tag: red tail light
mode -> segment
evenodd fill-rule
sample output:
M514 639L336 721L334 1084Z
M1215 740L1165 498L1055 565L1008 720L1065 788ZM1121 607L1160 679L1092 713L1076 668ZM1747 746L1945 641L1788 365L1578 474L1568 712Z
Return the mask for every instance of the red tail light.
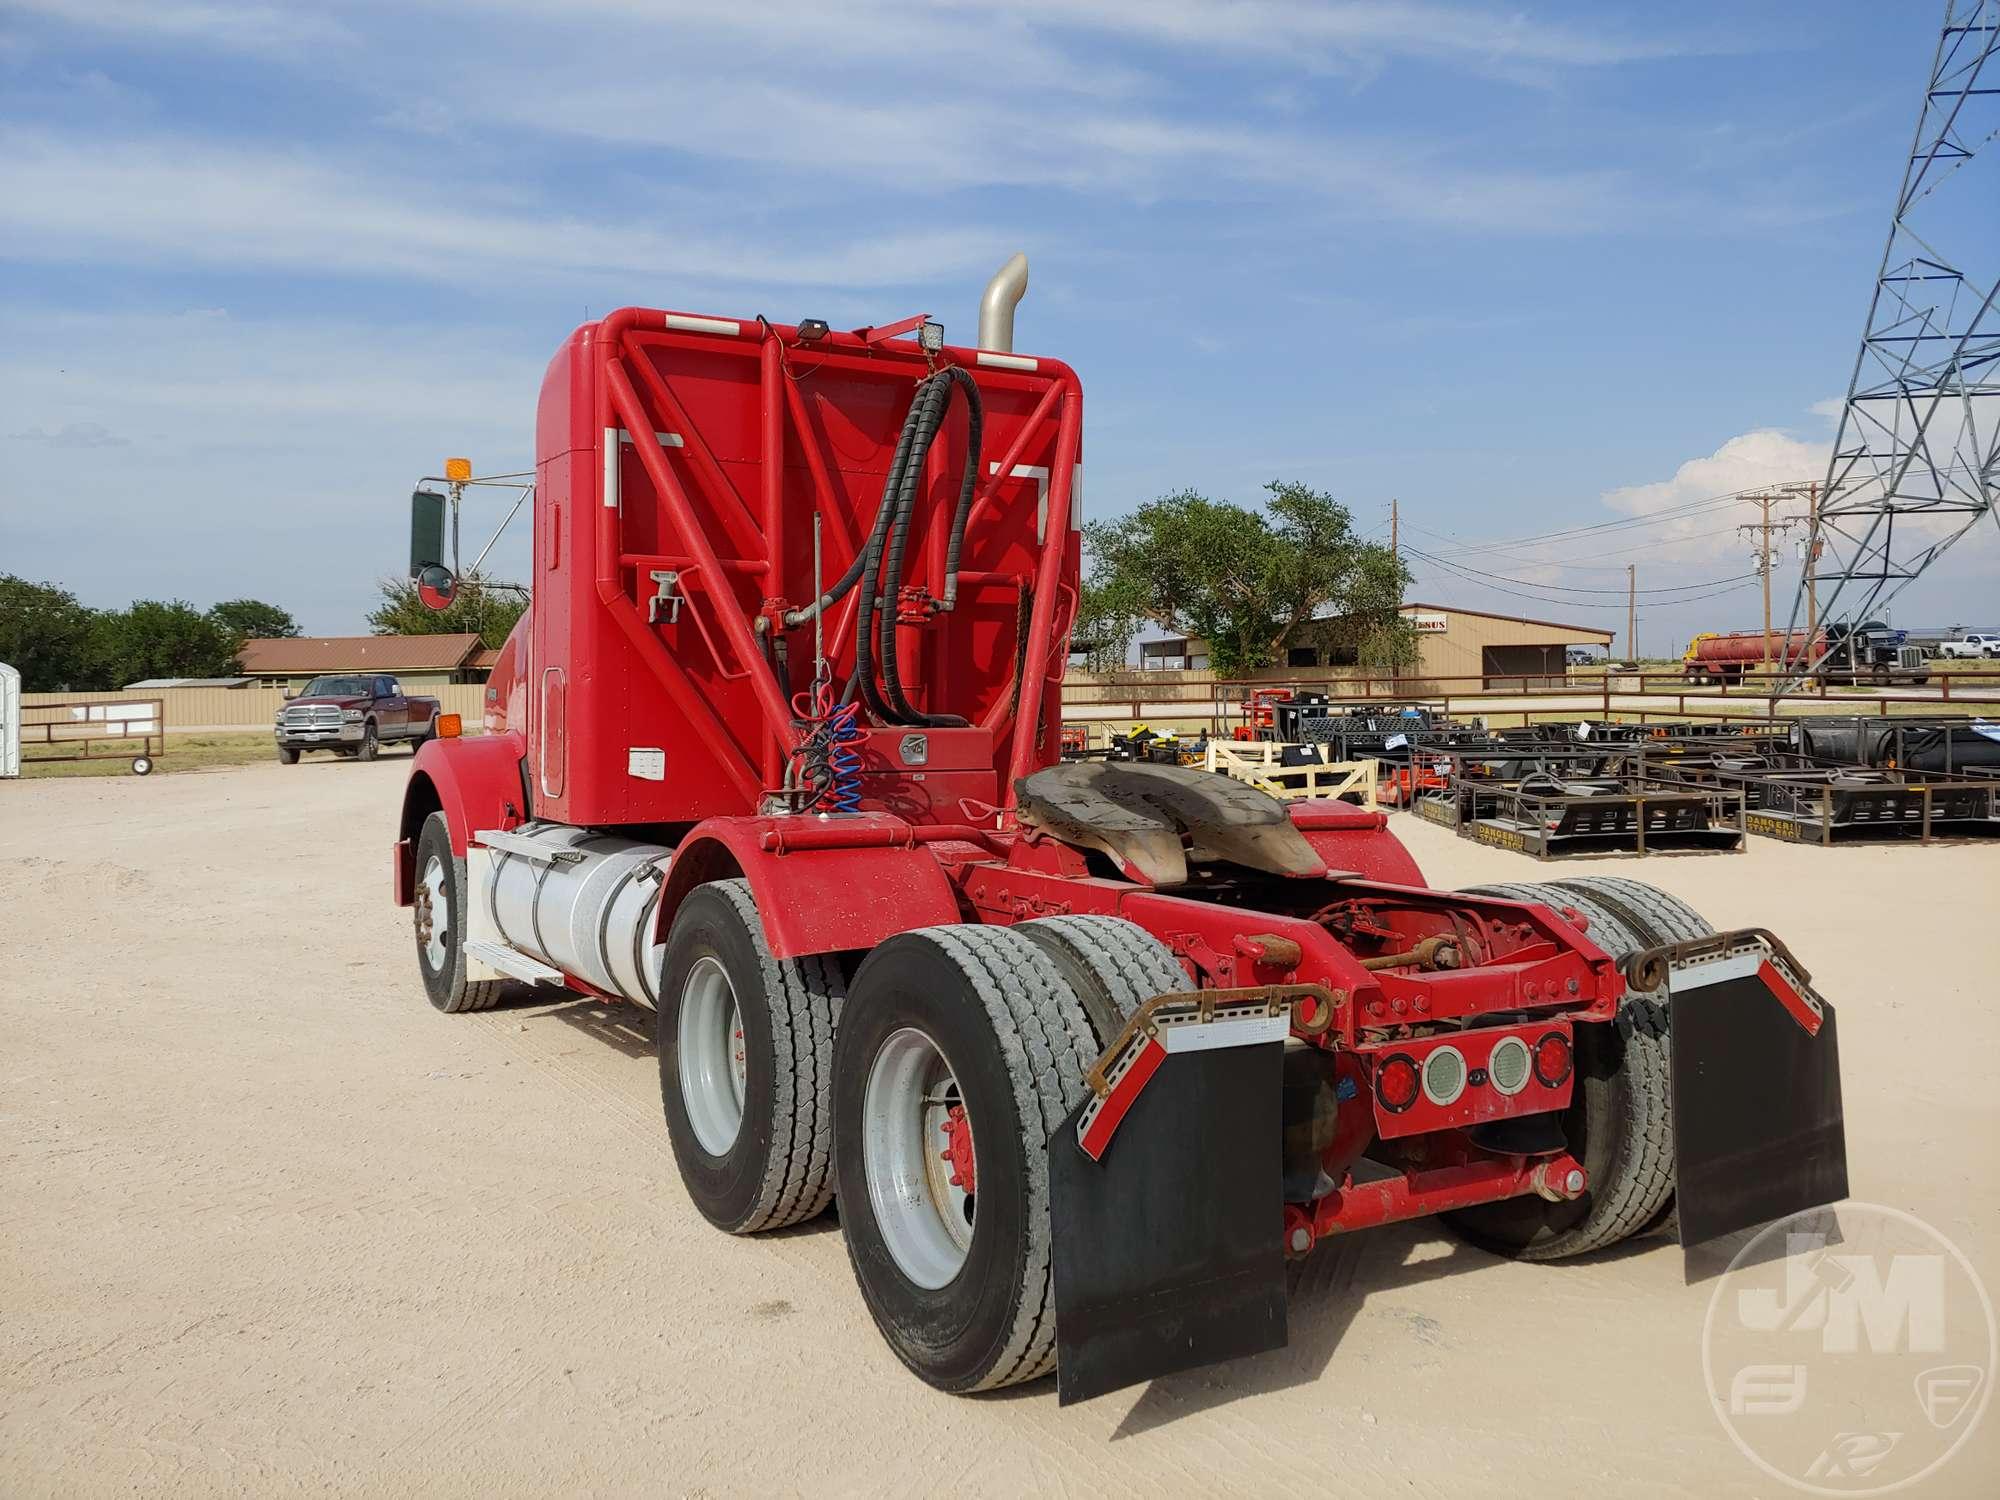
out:
M1376 1071L1375 1088L1377 1098L1385 1109L1392 1113L1400 1113L1410 1108L1418 1096L1421 1084L1419 1071L1413 1059L1403 1054L1395 1054L1381 1061Z
M1560 1032L1552 1032L1539 1039L1534 1048L1534 1069L1537 1079L1546 1087L1557 1087L1569 1078L1572 1067L1572 1050L1568 1038Z

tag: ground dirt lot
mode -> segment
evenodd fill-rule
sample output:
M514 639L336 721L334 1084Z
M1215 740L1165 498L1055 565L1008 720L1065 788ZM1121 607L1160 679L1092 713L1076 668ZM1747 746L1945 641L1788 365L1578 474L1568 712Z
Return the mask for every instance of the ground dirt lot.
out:
M1710 1286L1683 1287L1678 1249L1660 1239L1566 1268L1513 1265L1457 1245L1429 1221L1338 1241L1296 1271L1290 1349L1059 1410L1052 1381L984 1400L940 1397L909 1377L878 1338L853 1286L834 1219L746 1242L716 1235L684 1200L664 1136L647 1016L584 1002L448 1018L423 1002L405 914L388 901L388 836L407 764L317 761L175 776L0 785L0 1493L876 1494L1029 1493L1382 1495L1784 1493L1730 1445L1705 1398L1698 1343ZM1840 1007L1854 1195L1913 1210L1955 1240L2000 1291L2000 992L2000 847L1818 849L1756 842L1747 855L1597 863L1685 895L1721 924L1767 924L1789 939ZM1439 885L1562 874L1401 817L1396 825ZM2000 1467L2000 1419L1991 1418L1925 1492L1990 1495Z

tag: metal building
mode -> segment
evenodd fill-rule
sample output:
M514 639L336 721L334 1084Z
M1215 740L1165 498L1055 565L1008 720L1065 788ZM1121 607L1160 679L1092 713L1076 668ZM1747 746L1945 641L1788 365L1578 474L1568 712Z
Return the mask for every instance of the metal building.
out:
M1608 650L1615 633L1596 627L1536 620L1436 604L1406 603L1400 613L1414 621L1419 641L1421 674L1427 677L1484 677L1494 686L1515 686L1520 677L1541 677L1559 686L1566 674L1566 652L1571 646Z

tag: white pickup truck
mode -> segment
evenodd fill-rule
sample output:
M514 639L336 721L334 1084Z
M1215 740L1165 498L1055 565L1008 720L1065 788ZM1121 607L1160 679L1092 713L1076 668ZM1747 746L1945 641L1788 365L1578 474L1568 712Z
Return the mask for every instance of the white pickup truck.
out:
M1970 633L1958 639L1945 641L1938 646L1937 655L1942 658L1959 659L2000 658L2000 634L1986 633Z

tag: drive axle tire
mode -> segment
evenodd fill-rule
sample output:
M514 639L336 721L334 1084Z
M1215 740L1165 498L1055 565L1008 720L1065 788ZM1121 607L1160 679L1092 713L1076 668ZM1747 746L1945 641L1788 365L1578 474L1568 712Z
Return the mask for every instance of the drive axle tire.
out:
M464 914L468 907L466 862L453 851L445 813L435 811L424 821L417 846L413 909L417 952L426 992L434 1007L446 1013L460 1013L490 1009L511 991L507 981L467 981Z
M1051 960L1088 1015L1100 1052L1114 1041L1139 1005L1159 994L1186 991L1193 983L1166 945L1132 921L1108 916L1085 915L1037 919L1016 924L1012 930L1034 941Z
M834 1037L845 995L839 968L830 956L779 961L770 953L747 881L736 879L706 883L690 893L675 915L664 958L657 1023L657 1048L666 1123L680 1174L694 1205L711 1224L729 1233L746 1234L795 1224L821 1214L832 1195Z
M1660 1222L1672 1209L1674 1178L1667 995L1662 991L1626 993L1613 1024L1575 1027L1573 1102L1560 1118L1570 1151L1585 1167L1591 1185L1580 1199L1555 1204L1531 1195L1445 1214L1444 1221L1467 1240L1493 1252L1532 1262L1563 1259L1607 1248ZM1468 892L1575 909L1589 919L1588 937L1612 958L1711 929L1685 904L1639 883L1606 877L1582 877L1545 884L1510 883L1470 887Z
M921 1379L946 1392L987 1390L1036 1378L1054 1368L1055 1342L1047 1140L1087 1090L1084 1078L1099 1049L1088 1015L1043 946L1017 930L954 924L898 934L872 950L855 977L850 1008L835 1047L835 1150L843 1238L865 1302L891 1348Z

